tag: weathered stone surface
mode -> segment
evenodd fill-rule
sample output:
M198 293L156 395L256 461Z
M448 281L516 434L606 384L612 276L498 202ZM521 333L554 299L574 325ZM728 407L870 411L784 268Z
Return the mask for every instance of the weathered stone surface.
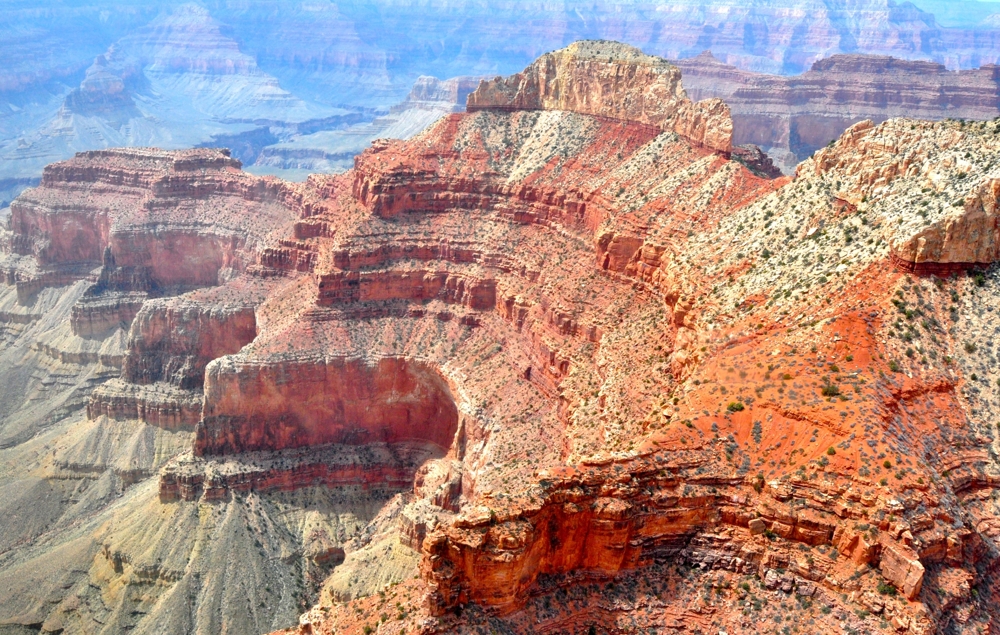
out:
M484 82L468 97L469 112L485 109L508 110L562 110L657 126L663 130L674 131L693 142L726 153L731 150L732 123L728 106L717 98L692 104L683 90L679 69L663 59L643 54L638 49L617 43L602 41L582 41L543 56L520 74Z
M802 166L795 178L769 179L737 159L652 123L542 106L526 110L485 108L447 116L415 140L375 143L347 174L264 188L293 221L260 239L239 271L179 297L153 300L137 319L124 377L94 390L90 426L130 424L101 416L154 419L191 437L191 456L161 473L162 514L201 510L284 490L386 486L396 501L356 536L359 549L381 549L387 560L344 547L344 563L302 629L349 631L389 622L392 631L463 632L494 619L498 630L584 632L635 623L637 628L749 629L801 590L800 609L824 631L887 632L888 616L902 614L913 633L932 633L937 621L990 615L997 518L990 493L1000 482L990 453L996 412L983 387L997 383L990 359L1000 292L994 275L941 281L893 269L892 245L926 230L996 177L997 125L900 120L858 125ZM161 268L128 268L105 257L99 277L109 289L144 283ZM367 600L346 589L360 568L401 563L410 567L365 590ZM2 308L12 332L45 319L17 309L17 290L9 289ZM322 557L335 542L318 535L301 549ZM941 602L921 589L932 576L950 590ZM126 572L124 549L107 549L107 565ZM161 578L165 588L184 579L183 566ZM407 461L397 450L409 446L427 450ZM220 183L259 183L249 177L227 175ZM203 200L188 189L176 206ZM892 598L889 583L914 602Z
M987 266L1000 259L1000 215L998 211L998 194L1000 190L1000 180L990 179L978 187L961 202L959 207L954 207L929 227L910 237L893 245L894 255L901 260L912 263L918 267L931 263Z
M239 171L240 163L221 150L197 150L169 152L154 149L121 149L80 153L73 159L46 167L40 186L21 195L11 207L10 227L16 252L34 256L43 267L82 263L106 266L104 286L116 290L148 291L148 288L120 289L132 279L141 285L157 287L191 287L215 284L254 261L253 249L274 231L286 231L294 217L285 203L295 200L294 190L280 181L253 177Z
M925 569L917 554L904 546L891 542L882 544L882 552L880 562L880 569L884 577L898 588L910 600L916 599L921 590L925 573Z
M133 384L147 384L162 381L184 389L201 388L204 384L205 367L214 359L237 352L256 337L257 327L253 306L208 305L181 299L147 301L132 323L123 371L123 379Z
M263 365L241 362L238 357L225 357L209 364L205 380L205 403L203 419L198 428L195 449L196 455L216 455L262 450L275 450L331 443L361 444L419 439L447 448L451 446L458 426L459 416L447 381L434 369L414 360L385 358L372 365L361 359L332 358L309 360L291 360Z

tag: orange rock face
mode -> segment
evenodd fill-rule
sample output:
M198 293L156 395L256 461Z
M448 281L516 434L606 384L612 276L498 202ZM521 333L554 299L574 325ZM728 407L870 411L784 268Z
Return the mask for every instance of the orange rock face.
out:
M223 359L210 366L205 382L205 406L194 449L197 454L214 455L262 450L277 450L334 443L362 444L420 439L444 448L450 447L458 425L458 412L446 382L434 371L415 361L383 358L373 367L358 359L329 358L253 365Z
M299 632L475 632L586 632L694 628L707 632L755 632L760 624L790 620L818 631L943 633L997 620L993 576L1000 512L993 503L997 403L992 314L1000 314L1000 283L992 273L944 280L921 269L993 259L994 162L1000 155L997 125L899 120L856 126L800 167L795 178L768 179L730 151L727 113L688 102L673 66L608 43L582 43L545 57L517 77L481 84L466 113L447 116L412 141L375 142L345 175L312 178L299 186L256 180L225 168L211 188L170 176L180 209L205 209L195 192L222 192L288 223L234 242L240 266L221 266L215 285L146 303L132 324L123 376L93 392L89 412L196 430L190 452L161 473L162 504L316 485L383 484L409 490L396 527L399 543L420 550L419 578L348 605L321 606L303 616ZM122 264L114 245L101 270L108 290L164 278L167 265Z
M859 125L803 166L795 180L766 181L687 139L672 142L660 136L661 121L602 108L602 89L587 89L584 65L608 65L572 49L546 57L517 77L485 83L470 100L470 114L449 118L408 144L379 144L356 160L351 199L340 204L349 216L360 203L365 237L384 222L396 236L406 223L455 235L491 238L437 246L374 247L344 233L335 236L334 257L318 257L319 281L332 272L436 261L470 270L496 264L497 314L527 337L521 376L562 401L562 453L548 467L540 460L519 495L491 478L467 443L460 514L424 534L408 520L407 541L423 535L422 584L405 592L426 598L430 632L460 632L490 618L522 633L537 628L611 628L617 614L659 628L683 623L681 600L667 599L665 610L632 604L596 615L554 599L580 592L583 605L608 595L603 580L638 580L670 598L676 582L647 582L648 573L678 561L717 573L718 594L694 615L710 614L705 627L752 633L755 608L734 609L757 592L812 598L828 607L861 606L852 616L804 608L806 618L835 630L933 632L952 621L959 605L990 620L990 609L966 596L950 606L930 598L927 588L972 571L984 537L960 523L951 499L983 486L982 440L953 359L962 337L946 330L951 292L931 277L909 281L896 269L910 254L900 245L925 244L920 261L943 267L959 262L950 253L987 253L996 232L988 227L989 187L965 153L971 148L993 150L992 138L959 126L905 121ZM490 253L493 213L513 223L519 239L536 230L582 236L601 291L575 274L525 266L523 250ZM303 616L304 632L357 632L382 609L378 601ZM905 346L915 335L898 321L916 316L919 307L927 339L919 352ZM537 153L535 135L571 146L560 154ZM921 189L946 203L919 215ZM619 313L615 291L626 283L637 291ZM648 70L617 70L615 78L639 76ZM451 216L459 212L477 219L474 228ZM936 230L971 222L977 231ZM969 221L934 220L969 213ZM509 330L493 336L511 346Z

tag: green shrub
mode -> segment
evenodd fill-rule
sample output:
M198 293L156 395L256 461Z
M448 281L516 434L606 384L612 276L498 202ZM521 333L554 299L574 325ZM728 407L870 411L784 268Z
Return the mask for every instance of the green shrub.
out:
M887 595L894 598L897 594L897 590L895 586L889 583L883 581L878 584L878 592L883 595Z

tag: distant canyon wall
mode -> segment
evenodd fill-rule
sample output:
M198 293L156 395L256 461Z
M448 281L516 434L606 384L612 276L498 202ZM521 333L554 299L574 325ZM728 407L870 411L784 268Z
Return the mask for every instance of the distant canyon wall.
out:
M985 120L1000 116L1000 67L990 64L974 70L951 71L941 64L923 61L908 61L886 56L838 55L816 62L809 71L797 76L788 77L749 72L724 63L707 52L693 58L675 61L682 71L684 87L692 99L722 98L733 112L733 145L754 144L765 149L786 172L791 172L797 164L838 137L853 124L867 119L879 123L894 117L908 117L927 120L956 119Z

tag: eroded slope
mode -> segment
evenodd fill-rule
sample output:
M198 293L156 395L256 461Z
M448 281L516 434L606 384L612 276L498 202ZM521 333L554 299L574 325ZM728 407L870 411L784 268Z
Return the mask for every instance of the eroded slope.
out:
M619 632L687 628L710 631L970 632L995 620L994 389L992 327L998 144L995 125L903 121L858 124L786 179L765 179L766 167L730 147L728 111L722 102L691 103L674 67L621 45L585 42L548 55L515 77L481 84L466 113L449 115L410 142L375 142L348 173L293 185L241 175L222 153L202 170L178 170L185 155L160 155L171 168L146 182L147 157L125 154L116 182L96 167L90 184L42 207L55 182L23 197L21 219L4 238L24 255L11 259L10 322L19 324L58 286L64 322L75 301L60 277L80 276L74 249L100 254L91 295L146 294L116 357L122 373L76 401L76 419L16 445L12 457L30 456L35 488L52 488L58 470L94 472L71 524L46 520L64 508L40 506L32 548L5 554L9 621L85 633L112 622L116 629L242 632L275 628L301 605L319 603L301 619L301 632L367 632L375 628L430 632ZM153 257L170 232L133 232L153 242L136 248L114 231L71 240L54 220L114 187L136 200L120 218L217 218L216 236L233 220L229 255L212 277L153 286L188 263ZM184 598L194 598L195 613L179 611Z

